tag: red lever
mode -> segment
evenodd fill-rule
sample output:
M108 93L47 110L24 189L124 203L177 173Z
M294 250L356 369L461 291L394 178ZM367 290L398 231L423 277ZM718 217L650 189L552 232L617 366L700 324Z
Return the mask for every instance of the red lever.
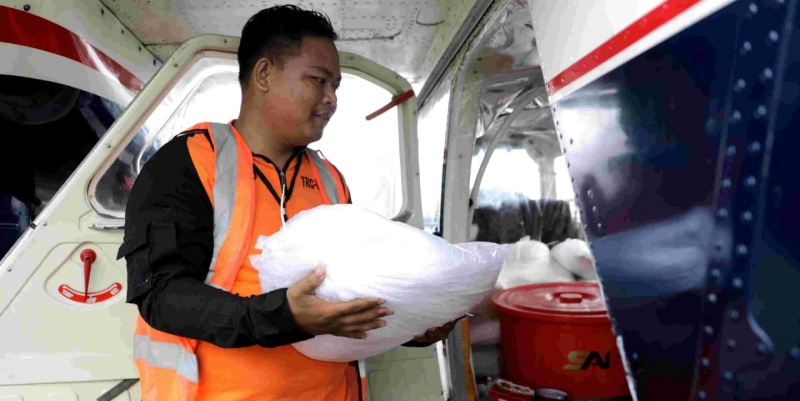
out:
M372 113L366 117L366 120L369 121L379 116L392 108L405 102L412 98L415 94L413 89L394 97L393 97L391 101L387 104L375 112Z
M81 259L84 263L84 292L85 298L88 302L88 287L90 279L92 264L96 259L96 253L90 249L86 249L80 253Z

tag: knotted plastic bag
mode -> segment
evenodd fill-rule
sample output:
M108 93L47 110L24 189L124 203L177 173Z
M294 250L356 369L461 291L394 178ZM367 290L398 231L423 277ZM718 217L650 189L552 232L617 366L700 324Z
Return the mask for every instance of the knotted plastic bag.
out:
M552 257L561 265L571 272L585 280L597 280L597 276L594 258L588 245L586 242L578 239L568 239L552 247L551 251Z
M566 282L575 281L572 273L551 256L551 252L547 245L541 242L526 237L508 247L508 251L497 280L494 289L487 298L472 311L474 314L493 319L499 319L499 312L494 308L491 298L494 292L530 284L557 282Z
M438 327L463 316L491 293L507 252L507 245L473 242L455 245L417 228L390 220L354 205L324 205L300 213L287 222L285 227L270 237L261 237L256 244L263 253L251 257L251 262L259 272L262 292L289 287L319 266L326 267L326 278L316 292L316 296L331 302L348 301L358 298L381 298L395 314L382 318L388 323L385 327L369 331L367 339L353 339L329 335L323 335L292 345L301 353L313 359L325 361L344 362L375 356L407 342L431 328Z
M510 246L507 257L499 275L496 288L501 289L507 289L530 284L556 282L563 282L576 281L571 273L556 260L552 257L551 252L547 245L541 242L533 240L522 240Z

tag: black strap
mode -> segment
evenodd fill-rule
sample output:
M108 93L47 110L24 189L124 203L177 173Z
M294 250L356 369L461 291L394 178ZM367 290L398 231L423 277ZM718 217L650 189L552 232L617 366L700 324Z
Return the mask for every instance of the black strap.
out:
M290 184L288 188L287 189L286 200L288 203L288 200L291 196L293 194L293 190L295 186L296 179L299 173L300 165L303 158L302 155L299 155L295 167L293 176Z
M116 398L123 393L129 389L139 381L139 379L125 379L97 398L97 401L110 401Z
M263 173L254 162L253 166L255 175L260 179L272 194L278 204L280 205L281 201L280 197L265 175ZM294 169L294 173L290 183L287 184L285 201L287 204L291 197L296 181L297 175L298 177L302 157L298 157L297 162ZM267 158L258 154L254 154L254 156L258 157L270 163L278 169L277 165Z
M256 165L255 164L253 165L254 171L256 175L265 185L272 194L278 204L280 204L281 200L274 188L266 177Z

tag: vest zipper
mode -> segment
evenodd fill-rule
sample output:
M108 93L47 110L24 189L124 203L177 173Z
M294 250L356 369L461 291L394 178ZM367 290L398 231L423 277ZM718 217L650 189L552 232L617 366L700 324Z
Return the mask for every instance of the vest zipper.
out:
M286 212L285 206L287 199L287 185L285 171L284 171L290 164L293 159L297 158L294 177L293 176L292 188L293 190L295 180L299 172L299 163L305 148L299 150L293 155L287 161L283 169L271 160L263 155L253 154L261 158L274 166L275 170L278 172L281 185L281 193L279 198L275 192L267 179L254 164L254 170L256 171L256 175L261 179L279 203L280 205L281 223L284 228L289 215Z
M280 210L282 221L282 226L285 227L285 224L288 219L285 208L286 186L285 173L281 170L279 170L279 174L281 185L281 195Z

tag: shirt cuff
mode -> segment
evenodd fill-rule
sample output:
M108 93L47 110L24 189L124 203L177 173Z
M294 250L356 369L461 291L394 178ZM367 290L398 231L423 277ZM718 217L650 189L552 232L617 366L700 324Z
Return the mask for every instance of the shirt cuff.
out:
M307 340L316 337L305 332L298 326L290 309L286 294L287 289L279 289L266 294L250 297L248 305L248 315L250 319L253 336L257 344L266 347L275 347L287 345Z

